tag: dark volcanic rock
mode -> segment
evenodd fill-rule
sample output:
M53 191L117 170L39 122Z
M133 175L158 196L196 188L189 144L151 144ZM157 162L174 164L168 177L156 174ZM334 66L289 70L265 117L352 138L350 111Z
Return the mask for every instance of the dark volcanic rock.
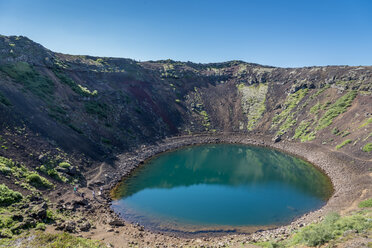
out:
M34 206L32 210L31 217L35 218L36 219L46 219L47 217L47 211L46 211L48 207L46 203L45 202L39 205Z
M89 222L86 222L84 223L79 226L80 230L86 232L90 230L91 226Z
M109 224L109 225L114 226L123 226L126 224L121 220L112 220L114 221L110 221Z
M281 141L282 137L281 135L277 135L279 136L275 136L272 140L275 144L276 143L280 141Z
M71 233L76 232L76 222L72 221L68 222L67 222L64 227L64 228L66 231Z
M82 199L80 200L76 200L72 201L72 206L73 204L74 208L77 208L81 206L87 206L89 203L88 199Z

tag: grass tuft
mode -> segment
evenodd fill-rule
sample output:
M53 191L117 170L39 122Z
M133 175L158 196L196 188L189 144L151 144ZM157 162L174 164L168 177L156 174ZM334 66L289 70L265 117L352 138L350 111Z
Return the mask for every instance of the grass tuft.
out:
M293 137L295 139L300 139L302 143L303 142L310 141L314 139L315 139L315 133L310 131L310 125L311 123L307 121L302 121L299 125L295 131L295 133Z
M372 143L368 143L361 149L365 152L369 152L368 153L372 151Z
M306 95L308 93L308 89L301 89L296 92L287 96L287 97L284 104L284 110L279 114L273 117L272 122L273 122L273 126L282 122L288 117L290 113L300 102Z
M368 119L364 122L364 123L359 126L358 128L362 128L366 126L371 123L372 123L372 117Z
M323 245L324 244L343 235L346 231L351 230L359 233L372 228L372 222L365 216L361 214L356 214L349 216L341 217L337 213L332 213L325 217L325 218L322 222L315 224L311 224L305 227L295 234L292 239L285 247L291 247L297 244L304 244L311 247Z
M353 141L350 139L348 139L344 141L340 144L335 147L337 150L341 148L347 144L351 143Z
M333 120L341 114L345 112L346 112L347 108L350 107L353 101L357 94L357 92L355 91L350 91L343 96L338 99L334 104L330 105L328 110L325 113L319 120L317 127L314 129L318 131L325 128L329 126L333 123Z
M360 202L358 205L360 208L368 208L372 207L372 198L365 200Z

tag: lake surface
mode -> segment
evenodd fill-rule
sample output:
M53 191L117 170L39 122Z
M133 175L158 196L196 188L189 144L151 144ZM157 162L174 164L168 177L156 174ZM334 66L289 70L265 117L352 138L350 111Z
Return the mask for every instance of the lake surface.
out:
M333 190L329 178L310 164L300 159L272 149L251 146L230 144L216 144L195 146L161 154L155 157L137 169L113 191L114 200L111 207L125 219L155 230L193 231L204 230L233 230L237 228L257 226L274 226L286 224L305 213L319 208L324 205L331 195Z

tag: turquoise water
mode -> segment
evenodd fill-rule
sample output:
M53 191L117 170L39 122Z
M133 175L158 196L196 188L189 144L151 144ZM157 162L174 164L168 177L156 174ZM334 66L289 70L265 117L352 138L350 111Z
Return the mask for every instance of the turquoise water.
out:
M190 147L162 154L152 159L138 169L118 186L114 193L113 209L125 219L155 229L183 230L190 229L215 229L220 227L265 226L282 225L290 222L295 218L307 212L320 208L325 203L332 193L332 186L328 178L313 166L302 160L275 150L265 148L241 145L223 144L203 145Z

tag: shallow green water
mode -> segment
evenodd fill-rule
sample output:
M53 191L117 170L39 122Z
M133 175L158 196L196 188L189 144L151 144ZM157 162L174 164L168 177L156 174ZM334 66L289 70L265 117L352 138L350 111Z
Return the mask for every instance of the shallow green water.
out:
M277 151L265 148L240 145L223 144L190 147L163 154L154 158L139 168L117 188L112 208L124 218L130 221L139 223L150 228L182 230L190 226L194 229L223 226L260 226L285 224L304 213L320 208L332 194L332 187L328 178L318 170L305 161Z

